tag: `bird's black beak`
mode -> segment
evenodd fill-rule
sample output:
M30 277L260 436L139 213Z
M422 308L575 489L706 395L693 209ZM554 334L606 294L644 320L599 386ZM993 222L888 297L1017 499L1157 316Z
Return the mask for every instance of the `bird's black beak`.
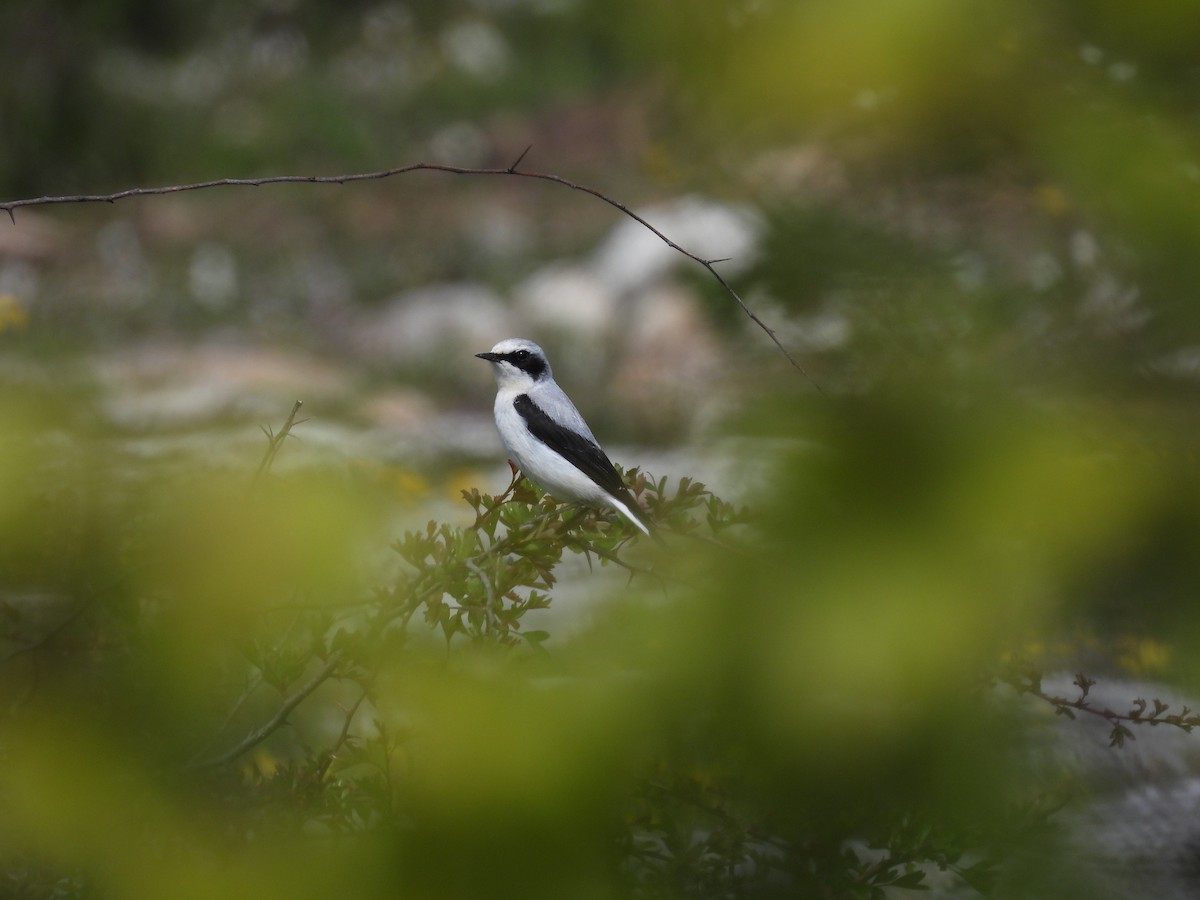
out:
M500 358L498 355L491 352L483 352L475 354L476 357L492 362L496 361Z

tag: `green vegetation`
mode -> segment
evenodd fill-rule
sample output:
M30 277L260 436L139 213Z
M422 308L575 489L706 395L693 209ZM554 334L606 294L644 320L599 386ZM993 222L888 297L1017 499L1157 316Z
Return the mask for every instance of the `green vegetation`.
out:
M1136 676L1200 697L1198 382L1200 367L1200 137L1195 126L1200 22L1190 2L874 0L559 2L108 2L80 8L21 1L0 7L0 195L10 198L238 176L371 171L422 159L505 166L532 143L526 166L571 177L639 210L690 192L759 211L763 228L756 256L731 281L813 376L798 375L699 267L661 277L705 310L649 356L678 366L704 355L702 412L694 440L746 477L737 496L717 497L688 471L625 473L665 540L665 550L602 513L557 505L522 480L498 492L479 474L439 507L455 453L418 460L355 449L321 457L321 427L375 422L357 399L399 379L438 410L486 406L455 357L365 358L355 331L405 289L468 280L503 294L547 261L587 259L615 214L585 195L534 182L415 174L385 182L231 190L20 212L0 225L0 895L35 898L296 897L901 897L922 886L999 897L1157 894L1091 865L1070 817L1115 787L1063 754L1095 719L1116 761L1197 726L1192 708L1138 691L1116 705L1096 698L1106 683ZM169 348L227 338L300 352L308 386L333 399L270 445L279 458L259 472L245 436L287 414L226 401L212 423L113 414L111 384L127 347L160 341ZM647 367L610 379L622 335L606 332L578 355L576 398L624 441L616 391L655 410ZM637 334L648 283L614 302L620 327ZM142 366L213 374L225 358L182 370L168 353ZM433 418L389 395L412 432ZM1131 877L1169 869L1166 847Z

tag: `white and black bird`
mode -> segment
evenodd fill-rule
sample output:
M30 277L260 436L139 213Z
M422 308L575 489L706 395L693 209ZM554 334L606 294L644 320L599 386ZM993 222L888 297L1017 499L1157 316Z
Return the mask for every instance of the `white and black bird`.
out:
M555 381L544 351L533 341L513 338L501 341L489 351L475 355L492 363L498 387L494 408L495 420L502 440L511 458L526 476L557 498L609 506L620 513L644 533L651 534L635 500L575 406Z

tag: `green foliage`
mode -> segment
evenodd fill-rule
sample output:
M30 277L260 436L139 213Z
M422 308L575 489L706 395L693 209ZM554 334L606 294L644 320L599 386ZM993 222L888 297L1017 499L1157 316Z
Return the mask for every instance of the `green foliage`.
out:
M593 891L599 896L875 896L947 879L987 894L1003 865L1054 839L1052 787L1022 780L1016 723L983 700L981 672L1039 614L1028 598L1065 579L1124 519L1131 495L1096 471L1070 472L1079 449L1048 423L922 421L939 454L925 459L917 432L887 423L893 472L864 483L887 410L816 405L807 429L842 448L838 459L783 458L775 496L756 513L736 509L690 478L673 483L633 469L625 476L667 547L646 540L613 514L557 504L520 478L496 495L464 490L465 518L408 530L392 546L400 566L371 587L352 575L378 500L370 487L311 473L239 481L148 479L129 487L111 541L89 548L89 560L122 573L122 593L57 584L61 614L8 646L3 795L4 870L32 894L148 896L183 878L205 897L251 882L260 896L319 896L334 885L371 897L399 886L426 896L475 897L510 883L534 898ZM606 600L565 627L543 617L560 607L563 582L603 581ZM61 449L24 462L31 492L62 475ZM1174 722L1156 703L1119 726ZM12 635L29 609L10 591L5 602ZM82 499L97 487L89 478L58 483L59 490ZM981 581L991 582L987 602L959 608ZM1072 545L1030 549L1064 530L1076 533ZM1016 484L1027 480L1017 507L996 486ZM1032 545L1006 548L1003 536L1025 532ZM911 533L913 505L921 504L925 533ZM1037 697L1036 683L1009 682ZM291 426L272 438L268 460ZM49 530L52 545L75 540Z
M537 898L591 890L599 896L879 896L884 889L921 889L933 875L987 890L996 863L1022 854L1028 835L1047 833L1047 808L1036 789L1012 793L1006 716L979 715L974 662L989 651L972 618L909 632L858 584L839 585L828 539L847 527L780 482L790 516L823 524L789 551L772 503L758 515L733 507L690 478L670 482L633 469L625 477L667 546L648 541L611 513L557 504L520 478L497 495L463 491L467 518L408 530L392 545L400 567L371 587L352 575L377 499L368 487L314 473L220 482L213 474L143 479L128 486L111 542L89 548L90 561L121 571L122 594L59 583L41 611L62 614L38 625L11 587L5 595L11 642L3 663L8 687L0 829L6 837L3 871L30 896L151 896L167 881L187 880L199 898L254 885L259 896L320 896L335 885L369 897L398 885L426 896L475 897L508 883ZM606 601L567 627L546 620L564 580L605 582ZM888 492L854 488L831 471L821 476L853 519ZM938 582L914 569L914 584L878 554L906 611ZM25 463L31 492L62 474L61 449ZM80 500L97 488L88 477L58 484ZM953 453L917 480L928 483L956 470ZM794 573L798 570L831 606L810 604ZM270 437L269 462L292 428ZM36 442L43 432L31 424L21 439ZM116 595L133 610L114 616ZM52 545L75 540L50 530Z
M894 896L925 887L1001 896L1092 896L1059 835L1062 804L1087 802L1089 785L1029 767L1029 721L998 701L1019 695L1066 733L1098 717L1116 753L1196 728L1192 708L1146 696L1103 707L1084 675L1062 696L1042 685L1052 666L1121 668L1120 641L1148 635L1164 649L1151 675L1200 686L1195 448L1197 242L1194 9L1180 0L1134 9L1111 2L841 2L639 3L507 4L316 5L174 4L148 19L141 3L101 3L75 18L23 2L1 12L8 84L0 175L40 193L155 172L224 175L410 161L444 125L467 120L506 161L511 134L574 135L546 152L559 172L600 161L606 185L640 167L660 183L642 196L687 185L766 209L765 240L742 291L812 369L825 395L754 353L712 342L741 443L730 460L760 486L735 510L696 481L627 476L668 547L653 546L611 515L557 505L520 480L496 495L467 491L457 517L402 532L386 565L372 558L412 515L367 471L279 473L249 488L249 463L224 474L196 461L169 472L132 456L64 382L5 369L0 432L0 868L25 896L475 897ZM346 258L346 294L384 298L399 285L477 273L479 252L460 236L475 207L451 223L453 254L433 236L451 188L413 180L395 193L331 190L345 205L304 216L264 191L199 230L264 254L279 271L309 272L292 261ZM482 80L450 59L452 28L483 22L508 40L508 67ZM94 314L95 279L78 273L84 300L34 310L70 335L116 327ZM541 242L579 248L579 231L539 209L525 223ZM167 303L128 317L145 329L196 321ZM247 260L247 293L306 298L294 281L266 283ZM146 216L144 252L193 244ZM632 117L609 129L605 99ZM546 112L588 90L577 111Z
M320 476L260 477L251 490L194 472L195 481L150 478L131 486L109 522L111 541L79 548L92 575L116 567L121 590L29 569L15 554L4 565L6 728L3 794L4 872L32 897L73 884L67 895L141 894L138 883L188 871L198 896L209 896L233 876L155 849L159 842L221 857L236 869L264 841L281 851L300 834L330 839L369 835L365 845L330 862L340 873L379 839L412 849L408 870L431 880L453 851L447 844L431 859L415 848L438 837L444 799L463 815L453 828L489 828L488 790L507 816L545 830L574 813L553 792L578 793L577 770L565 756L546 758L548 741L590 756L581 738L622 713L609 697L607 715L594 719L584 690L539 687L554 642L547 628L525 626L529 615L548 608L565 554L587 559L588 569L622 568L628 577L660 585L664 579L630 542L637 534L619 520L587 509L560 506L520 479L499 495L463 492L475 520L462 525L431 522L394 543L403 570L362 599L352 574L360 565L338 551L357 546L372 504L350 483L330 492ZM45 421L23 423L13 408L4 471L20 477L31 500L53 485L75 507L95 502L96 478L63 476L74 447L28 455L53 434ZM676 540L728 532L743 516L688 478L673 489L634 470L630 486ZM72 516L52 514L39 534L49 550L80 546ZM151 829L107 832L76 820L97 816L112 803ZM463 793L481 736L487 772ZM597 867L608 855L606 838L587 849ZM270 858L254 864L257 879L278 875ZM491 883L492 868L485 865L462 885ZM14 536L32 523L23 515L5 520ZM331 735L314 725L329 714L339 723ZM118 601L134 604L133 614L113 616ZM460 765L439 773L447 754L460 756ZM99 465L99 445L89 440L87 457ZM270 460L292 426L271 440ZM139 871L135 878L117 873L121 861ZM437 654L425 637L437 634L444 649ZM280 882L281 897L297 885L295 878ZM586 827L608 830L606 816ZM459 718L460 707L475 711L468 722Z
M248 4L231 0L202 4L180 0L158 4L135 0L107 0L74 8L18 0L0 9L0 79L22 87L0 95L0 115L9 137L0 149L0 180L5 196L48 192L52 186L81 190L138 181L255 173L265 166L319 170L330 165L379 168L400 163L443 125L520 107L559 103L613 74L611 50L581 28L582 12L517 4L485 14L472 2L434 3ZM454 58L452 32L460 26L496 29L503 35L496 65L487 66L487 50L466 43ZM471 71L470 60L484 59L484 70Z

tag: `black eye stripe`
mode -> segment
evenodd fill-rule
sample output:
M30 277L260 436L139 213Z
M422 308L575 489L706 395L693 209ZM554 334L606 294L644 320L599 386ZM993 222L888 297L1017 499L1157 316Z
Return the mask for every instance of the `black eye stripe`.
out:
M525 372L534 378L538 378L546 371L547 367L545 360L537 355L523 349L500 355L500 358L508 362L516 368Z

